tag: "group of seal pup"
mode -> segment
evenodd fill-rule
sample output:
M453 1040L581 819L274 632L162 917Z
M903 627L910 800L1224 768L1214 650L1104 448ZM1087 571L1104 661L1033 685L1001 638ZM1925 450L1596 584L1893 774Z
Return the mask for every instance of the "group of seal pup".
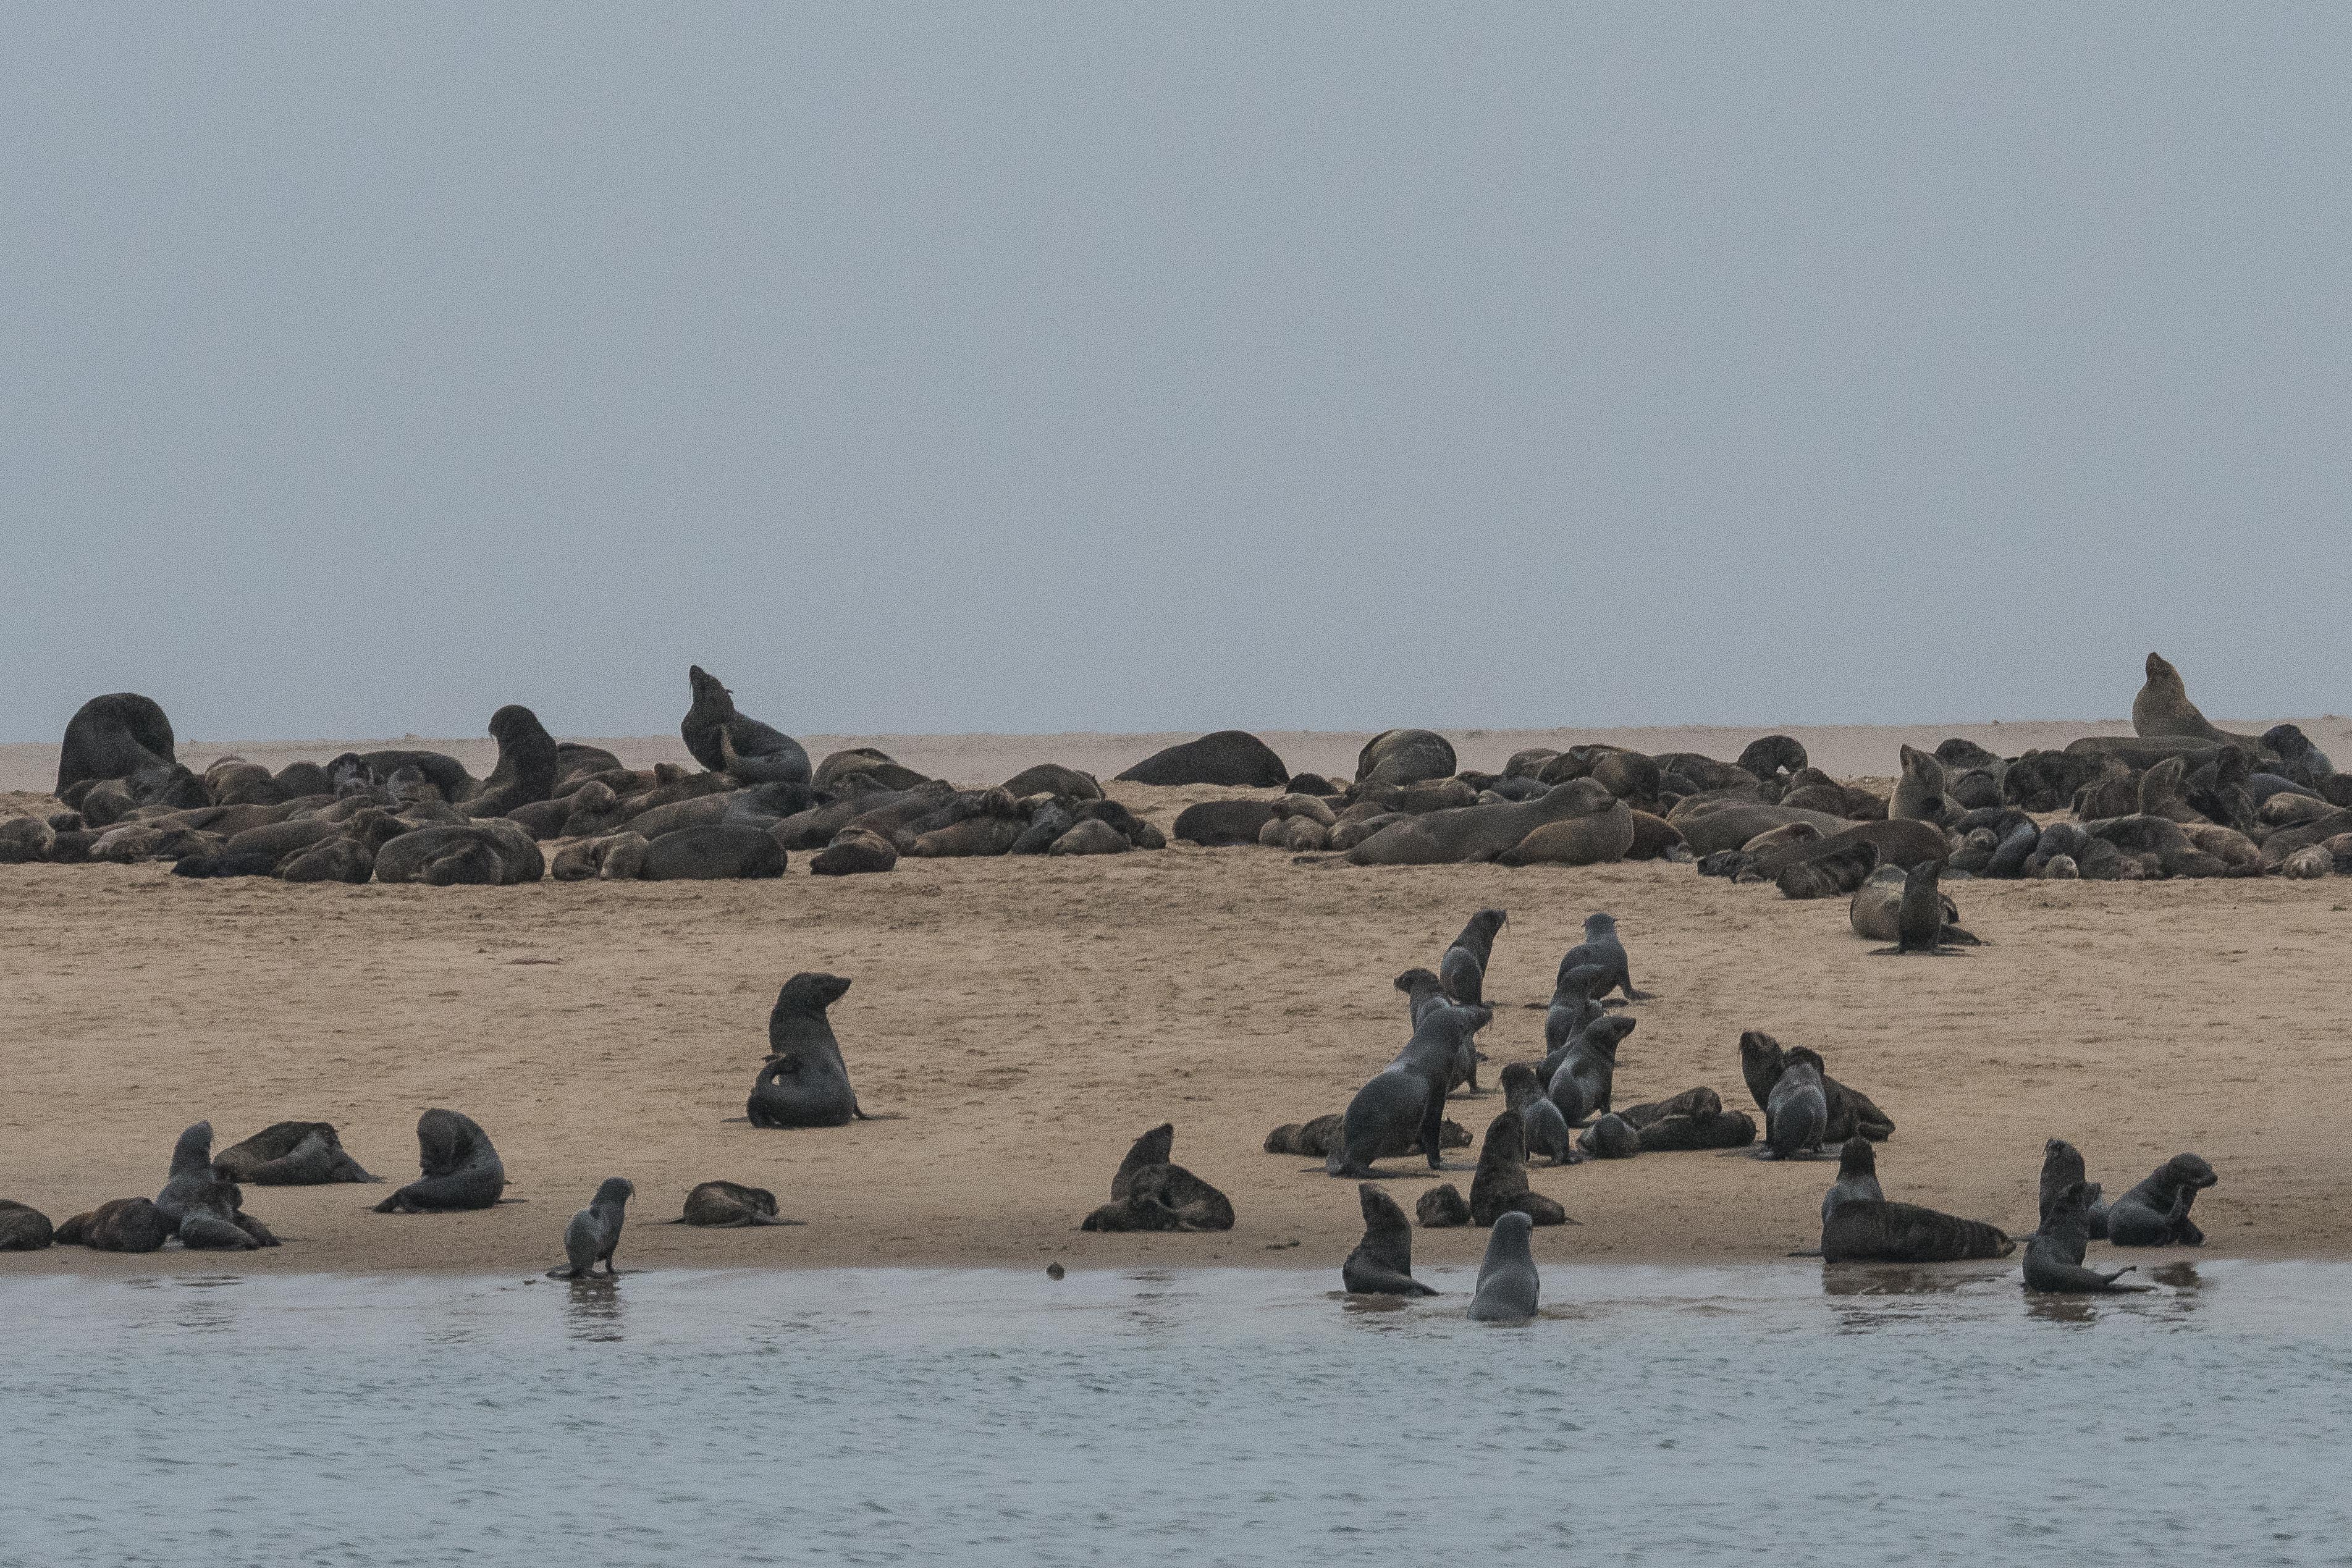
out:
M701 772L669 763L632 770L604 748L555 741L530 708L509 704L490 719L499 762L483 780L444 753L394 748L289 764L277 773L231 756L197 773L177 762L170 720L152 700L128 692L89 700L68 723L56 789L64 812L0 821L0 863L170 861L186 878L267 876L285 880L502 886L542 880L738 879L782 877L793 852L810 852L813 875L888 872L900 858L1024 854L1088 856L1166 847L1165 835L1106 794L1093 775L1049 763L1030 768L990 789L961 789L915 772L872 747L836 752L814 767L798 741L738 711L725 685L695 666L681 736Z

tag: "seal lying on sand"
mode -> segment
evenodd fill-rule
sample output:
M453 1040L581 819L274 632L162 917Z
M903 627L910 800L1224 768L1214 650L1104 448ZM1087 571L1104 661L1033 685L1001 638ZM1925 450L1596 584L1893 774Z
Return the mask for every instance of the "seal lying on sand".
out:
M281 1121L213 1156L213 1164L233 1180L259 1185L289 1185L378 1182L344 1151L335 1128L325 1122Z
M2096 1188L2077 1180L2063 1183L2048 1198L2038 1231L2027 1240L2022 1267L2022 1287L2029 1291L2081 1294L2146 1290L2147 1286L2117 1284L2123 1274L2134 1271L2131 1267L2104 1274L2083 1267L2092 1230L2090 1210Z
M877 1120L860 1108L826 1012L852 985L847 978L805 972L793 975L782 987L769 1020L769 1054L748 1100L747 1113L753 1125L765 1128L838 1127L856 1120Z
M1303 1155L1321 1160L1344 1144L1344 1113L1331 1113L1302 1122L1284 1123L1271 1131L1262 1145L1266 1153ZM1443 1149L1467 1148L1473 1140L1465 1128L1450 1118L1441 1121L1440 1142ZM1418 1123L1395 1146L1383 1148L1376 1158L1394 1158L1420 1152Z
M1331 1175L1364 1179L1371 1174L1371 1163L1401 1140L1416 1137L1431 1169L1439 1169L1443 1112L1460 1054L1471 1050L1471 1037L1492 1018L1490 1009L1445 1004L1425 1010L1411 1039L1394 1060L1357 1091L1345 1114L1341 1143L1327 1156L1326 1170Z
M2196 1194L2218 1184L2218 1178L2208 1162L2194 1153L2177 1154L2113 1204L2107 1214L2108 1239L2116 1246L2201 1246L2206 1237L2189 1216Z
M1235 1220L1231 1202L1224 1194L1181 1166L1171 1163L1173 1124L1164 1123L1139 1138L1123 1159L1111 1184L1111 1202L1087 1215L1080 1228L1087 1231L1230 1230Z
M670 1223L709 1227L743 1227L765 1226L799 1226L805 1222L778 1217L778 1205L774 1194L767 1190L725 1181L709 1181L699 1184L688 1193L680 1219Z
M744 783L811 783L813 771L805 750L797 741L771 726L740 715L729 689L697 665L689 669L691 706L680 727L681 737L695 760L712 772L728 772Z
M1479 1273L1468 1316L1476 1321L1516 1321L1532 1318L1539 1306L1539 1279L1531 1250L1532 1220L1523 1213L1513 1211L1501 1215L1496 1221Z
M150 1198L137 1197L108 1201L93 1211L72 1217L56 1227L54 1239L60 1245L82 1245L96 1250L127 1253L147 1253L160 1249L178 1227L164 1216Z
M1555 1201L1529 1189L1527 1175L1524 1131L1518 1111L1506 1110L1494 1118L1486 1131L1469 1198L1473 1224L1490 1226L1504 1211L1519 1211L1539 1225L1561 1224L1566 1220L1565 1210Z
M1958 951L1946 942L1947 905L1938 885L1942 864L1933 861L1921 863L1906 874L1902 895L1896 906L1896 942L1893 946L1872 950L1872 955L1923 954L1942 956Z
M1664 1100L1634 1106L1615 1113L1624 1123L1637 1131L1640 1151L1649 1152L1736 1149L1752 1145L1758 1133L1754 1121L1743 1112L1725 1110L1716 1090L1702 1087L1687 1090Z
M2002 1258L2015 1249L2016 1242L1996 1227L1909 1204L1853 1197L1838 1204L1822 1226L1821 1253L1825 1260L1918 1263Z
M502 1163L483 1130L468 1117L452 1110L435 1109L423 1113L417 1125L421 1176L376 1205L374 1212L408 1214L485 1209L495 1205L507 1184Z
M1279 756L1255 735L1229 729L1163 749L1118 774L1116 781L1165 786L1204 784L1245 787L1282 787L1291 775Z
M1528 802L1464 805L1401 817L1370 834L1345 854L1345 862L1359 866L1423 865L1484 862L1496 859L1546 824L1608 808L1613 801L1605 789L1589 780L1573 780L1554 786L1541 796Z
M13 1200L0 1200L0 1251L26 1251L45 1249L51 1246L55 1237L55 1227L46 1215L27 1205Z
M1884 866L1875 870L1854 890L1849 910L1850 925L1857 936L1885 942L1897 942L1900 937L1900 916L1909 874L1899 867ZM1958 925L1958 912L1952 900L1939 891L1942 900L1944 922L1941 935L1943 942L1974 944L1979 941Z
M1343 1285L1349 1293L1406 1296L1436 1295L1434 1289L1412 1279L1410 1226L1401 1207L1380 1186L1366 1182L1359 1185L1360 1203L1365 1225L1363 1237L1341 1266Z
M574 1214L563 1234L568 1263L547 1271L550 1278L583 1279L592 1273L595 1263L604 1263L607 1278L618 1276L614 1258L623 1230L626 1203L634 1194L634 1184L625 1178L605 1178L586 1208Z
M1371 739L1360 752L1356 779L1404 786L1445 778L1456 772L1457 761L1453 745L1440 735L1425 730L1405 729L1386 731Z

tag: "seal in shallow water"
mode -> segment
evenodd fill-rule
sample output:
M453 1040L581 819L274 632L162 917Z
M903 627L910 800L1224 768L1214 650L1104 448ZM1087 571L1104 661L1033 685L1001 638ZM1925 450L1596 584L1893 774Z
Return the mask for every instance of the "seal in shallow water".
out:
M805 972L793 975L782 987L769 1020L769 1056L756 1080L746 1109L753 1125L766 1128L838 1127L855 1119L874 1120L859 1105L826 1012L852 985L847 978Z
M1358 1187L1365 1229L1362 1237L1341 1266L1343 1285L1349 1293L1407 1296L1436 1295L1435 1289L1412 1279L1410 1226L1401 1207L1378 1185L1365 1182Z
M2206 1237L2189 1216L2196 1194L2219 1183L2210 1164L2194 1153L2182 1153L2172 1157L2112 1205L2107 1214L2108 1239L2116 1246L2202 1246Z
M467 1115L435 1108L422 1114L417 1124L421 1178L403 1187L376 1205L374 1212L410 1214L487 1209L496 1205L505 1186L504 1166L483 1130Z
M1468 1316L1476 1321L1516 1321L1532 1318L1539 1306L1539 1279L1531 1250L1532 1220L1525 1214L1513 1210L1496 1217L1477 1280Z
M2105 1274L2083 1267L2092 1230L2091 1209L2097 1187L2075 1180L2065 1182L2047 1194L2042 1219L2035 1235L2027 1240L2022 1266L2022 1287L2029 1291L2075 1294L2111 1293L2148 1289L2147 1286L2117 1284L2122 1275L2135 1270L2130 1267Z
M618 1275L614 1258L623 1230L626 1203L634 1194L633 1183L622 1177L605 1178L586 1208L574 1214L563 1234L568 1264L548 1270L548 1278L583 1279L592 1273L595 1263L604 1262L608 1279Z

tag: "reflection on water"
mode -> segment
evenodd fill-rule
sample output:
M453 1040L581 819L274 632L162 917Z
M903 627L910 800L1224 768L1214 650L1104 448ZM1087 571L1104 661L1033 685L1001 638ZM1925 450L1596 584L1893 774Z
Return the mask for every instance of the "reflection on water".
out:
M1671 1563L1753 1555L1800 1540L1808 1562L2336 1561L2352 1520L2340 1479L2352 1415L2352 1266L2163 1263L2144 1296L2027 1296L2013 1264L1914 1268L1807 1262L1737 1268L1548 1267L1543 1315L1500 1335L1465 1317L1474 1267L1424 1269L1433 1299L1344 1298L1331 1271L928 1271L635 1272L613 1279L234 1278L115 1283L1 1276L0 1467L9 1501L0 1565L184 1562L190 1542L245 1542L266 1518L273 1561L383 1565L558 1556L592 1562L1239 1563L1396 1555ZM1514 1506L1575 1496L1588 1507Z

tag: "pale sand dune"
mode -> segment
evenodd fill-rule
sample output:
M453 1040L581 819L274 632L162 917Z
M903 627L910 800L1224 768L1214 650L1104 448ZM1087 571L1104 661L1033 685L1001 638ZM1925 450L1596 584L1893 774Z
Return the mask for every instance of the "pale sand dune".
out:
M1492 1066L1535 1054L1553 966L1594 907L1618 914L1651 1001L1622 1056L1621 1104L1707 1082L1745 1109L1735 1044L1743 1026L1815 1047L1900 1123L1879 1160L1889 1195L2026 1227L2044 1138L2074 1140L2114 1196L2177 1150L2206 1153L2223 1178L2197 1208L2216 1253L2340 1256L2352 1251L2352 1155L2341 1126L2352 1092L2352 890L2342 879L1957 885L1963 916L1991 945L1964 959L1878 959L1848 931L1843 900L1799 903L1667 866L1316 869L1265 849L1182 849L1101 859L910 861L888 876L736 884L575 884L492 890L182 881L160 867L1 867L0 1192L62 1218L110 1197L155 1192L179 1128L209 1116L225 1143L282 1117L333 1120L362 1163L395 1182L414 1175L416 1113L444 1104L478 1117L506 1157L516 1203L479 1215L399 1218L364 1213L389 1187L248 1188L248 1205L290 1240L238 1269L541 1268L557 1259L562 1226L607 1173L637 1182L624 1265L1326 1262L1334 1271L1360 1232L1355 1188L1259 1149L1273 1124L1337 1110L1407 1035L1395 973L1433 960L1472 910L1511 910L1488 989L1507 1005L1485 1037ZM1759 1258L1813 1245L1831 1165L1678 1153L1533 1173L1582 1224L1538 1234L1542 1258ZM854 977L835 1018L865 1105L907 1118L824 1131L757 1131L740 1119L777 985L799 968ZM1091 1237L1076 1230L1135 1134L1172 1120L1178 1159L1229 1192L1241 1219L1230 1235ZM1087 743L943 740L892 745L916 763L983 779L1046 755L1108 772L1156 737ZM717 1176L771 1187L806 1227L729 1233L666 1226L691 1183ZM177 1250L126 1260L71 1248L0 1258L8 1271L215 1272L222 1259ZM1422 1258L1474 1260L1484 1231L1416 1232ZM1858 734L1845 771L1883 773L1896 731ZM1159 820L1216 791L1120 789ZM1428 1180L1414 1161L1391 1162L1391 1190L1409 1208ZM1294 748L1301 764L1341 765L1353 736ZM1476 1133L1502 1106L1493 1096L1451 1108ZM1492 763L1523 738L1489 734L1467 760Z

